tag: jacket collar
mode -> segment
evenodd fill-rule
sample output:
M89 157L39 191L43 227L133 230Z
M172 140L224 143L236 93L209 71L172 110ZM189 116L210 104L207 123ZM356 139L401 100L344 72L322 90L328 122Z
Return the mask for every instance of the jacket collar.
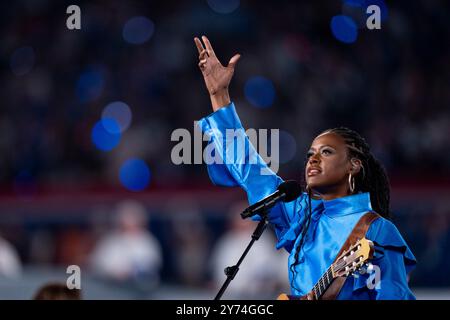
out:
M325 214L331 217L338 216L343 216L356 213L362 212L373 211L370 200L370 193L366 192L364 193L359 193L343 197L338 198L331 200L316 200L312 199L312 205L313 209L319 207L319 208L323 206Z

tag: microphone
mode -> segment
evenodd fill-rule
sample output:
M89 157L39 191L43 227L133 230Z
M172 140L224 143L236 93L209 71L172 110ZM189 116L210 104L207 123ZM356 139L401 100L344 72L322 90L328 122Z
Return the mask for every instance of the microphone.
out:
M241 217L244 219L252 216L257 214L260 210L265 209L271 208L277 201L281 200L284 202L289 202L294 200L300 196L302 189L299 183L294 180L287 180L279 185L276 191L265 198L248 207L241 213Z

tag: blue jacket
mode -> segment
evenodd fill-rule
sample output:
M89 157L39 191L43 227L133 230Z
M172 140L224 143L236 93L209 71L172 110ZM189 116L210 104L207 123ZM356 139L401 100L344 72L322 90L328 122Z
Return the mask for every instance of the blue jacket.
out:
M284 248L290 253L288 264L291 289L291 294L300 296L308 293L332 263L353 228L361 216L372 210L369 193L360 193L327 201L312 199L312 216L304 244L298 258L300 262L295 267L295 273L290 269L294 261L295 249L301 237L300 233L307 213L307 195L303 194L293 202L277 204L269 213L269 220L274 227L278 240L277 249ZM283 180L272 171L254 149L245 133L233 103L198 121L198 124L203 132L209 135L209 153L216 161L209 160L207 169L210 177L214 184L224 186L239 186L245 190L250 204L254 203L274 192ZM416 259L393 223L383 218L379 218L372 223L365 237L374 242L377 251L371 263L379 268L381 277L375 288L367 285L368 281L374 282L374 275L366 273L357 277L348 277L337 299L416 299L408 286L407 274L415 267ZM227 129L237 129L232 137L227 139ZM231 144L239 145L238 150L229 151Z

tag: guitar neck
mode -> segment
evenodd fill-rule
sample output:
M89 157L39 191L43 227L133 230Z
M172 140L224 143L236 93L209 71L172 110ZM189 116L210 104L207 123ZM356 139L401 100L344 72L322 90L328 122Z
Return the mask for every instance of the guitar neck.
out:
M318 300L327 290L336 278L347 277L357 271L369 260L373 257L374 246L372 241L362 238L352 245L345 251L339 257L327 270L316 283L313 288L308 294L309 297Z
M316 283L311 291L314 295L314 297L317 301L321 296L326 291L333 281L334 280L333 269L334 264L332 264Z

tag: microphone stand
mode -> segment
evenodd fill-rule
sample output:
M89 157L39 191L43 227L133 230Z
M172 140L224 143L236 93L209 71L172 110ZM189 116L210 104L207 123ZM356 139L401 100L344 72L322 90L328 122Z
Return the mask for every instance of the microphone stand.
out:
M255 230L252 235L252 239L243 253L240 258L236 265L232 266L229 266L225 268L224 272L227 278L219 291L214 299L219 301L223 294L230 283L234 278L239 270L240 265L251 248L256 240L258 240L266 228L268 224L268 207L264 206L261 210L262 212L260 215L262 219L259 222Z

